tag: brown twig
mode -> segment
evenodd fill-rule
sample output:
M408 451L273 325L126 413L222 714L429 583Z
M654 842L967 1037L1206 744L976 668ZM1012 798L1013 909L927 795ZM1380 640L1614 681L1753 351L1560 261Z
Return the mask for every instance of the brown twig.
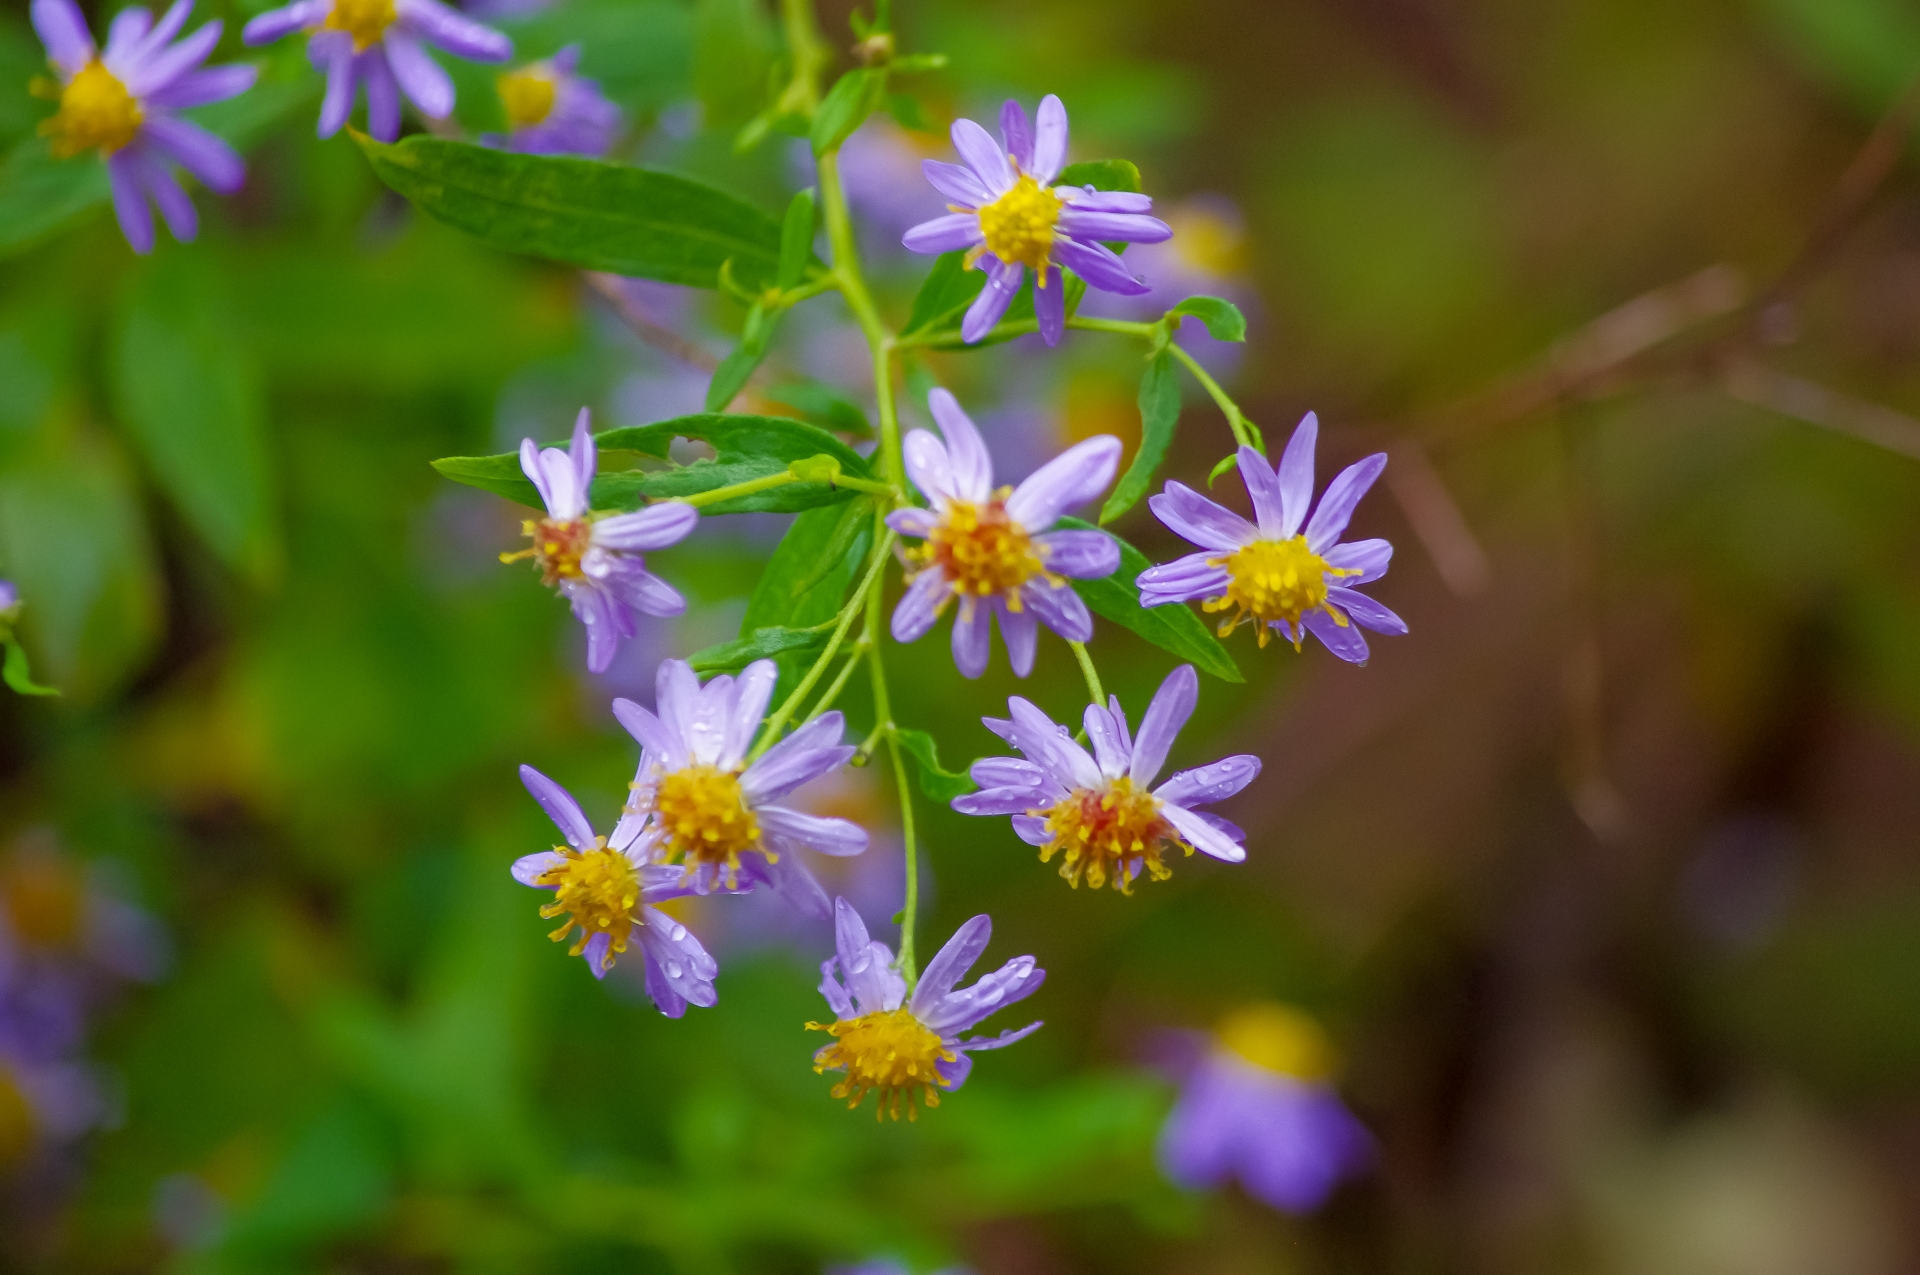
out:
M699 370L711 373L718 367L720 360L703 348L668 328L651 320L636 307L626 293L618 276L599 272L586 271L582 274L590 286L611 304L620 318L642 341Z
M1920 459L1920 419L1889 407L1836 392L1810 380L1779 372L1749 358L1728 359L1720 371L1720 386L1732 399L1854 437L1913 459Z

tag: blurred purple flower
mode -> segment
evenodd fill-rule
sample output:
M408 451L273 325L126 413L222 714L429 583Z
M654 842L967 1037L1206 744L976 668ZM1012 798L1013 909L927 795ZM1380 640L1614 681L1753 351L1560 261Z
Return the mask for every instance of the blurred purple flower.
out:
M1038 707L1018 696L1008 699L1011 720L983 718L985 725L1017 748L1027 759L987 758L974 762L970 773L982 791L953 799L952 808L966 815L1011 816L1014 830L1048 862L1056 851L1064 852L1059 874L1077 889L1083 874L1096 890L1111 876L1113 887L1125 894L1144 868L1155 881L1171 876L1160 856L1174 847L1190 855L1195 848L1228 863L1245 860L1244 833L1228 820L1192 807L1223 800L1239 792L1261 772L1260 758L1241 754L1176 774L1157 789L1148 790L1197 702L1198 680L1192 665L1182 665L1165 678L1142 720L1138 740L1132 738L1117 696L1086 708L1083 723L1094 750L1092 757Z
M857 216L863 254L908 259L901 251L903 236L913 227L947 212L943 197L924 183L921 165L936 150L921 143L923 138L945 149L945 139L909 132L884 114L873 115L845 141L839 153L839 168L848 203ZM811 146L803 139L794 140L791 167L796 186L811 186L818 182Z
M713 983L719 967L694 935L654 905L687 894L678 870L648 863L649 847L639 816L623 815L610 837L597 836L572 795L533 767L522 765L519 771L524 784L564 835L567 845L520 858L511 867L512 876L521 884L555 891L555 900L541 909L542 918L566 915L565 922L548 937L562 942L577 928L580 934L568 954L584 956L595 978L603 978L630 941L638 942L645 961L646 990L662 1013L678 1019L689 1003L708 1008L718 1002Z
M128 242L138 254L152 251L154 232L148 200L158 207L176 241L192 241L198 229L196 209L171 170L179 165L217 193L232 194L244 181L245 165L229 145L202 128L178 117L176 111L232 98L254 85L258 69L250 65L200 67L218 42L223 23L213 20L174 44L192 8L192 0L177 0L156 26L147 8L124 8L113 18L105 51L96 48L81 10L72 0L32 0L31 19L61 80L60 109L40 125L56 157L66 158L97 147L107 163L116 217Z
M572 155L599 158L610 148L621 122L621 111L602 94L596 82L576 74L581 49L577 44L567 46L549 60L531 64L498 77L497 89L509 123L509 135L487 134L481 139L485 144L531 154Z
M1040 331L1048 346L1058 343L1066 321L1060 267L1070 268L1096 290L1140 295L1149 289L1104 242L1160 243L1173 233L1165 223L1147 214L1153 203L1147 195L1052 185L1066 162L1069 120L1058 96L1048 94L1038 108L1036 125L1017 102L1009 99L1002 108L1000 144L972 120L956 120L951 137L964 166L928 160L922 166L927 179L950 200L953 211L908 230L902 243L915 252L933 253L966 250L970 267L984 255L994 256L985 287L963 318L962 337L969 343L979 341L994 327L1019 290L1026 268L1036 271L1035 307Z
M1257 310L1258 299L1244 264L1245 229L1239 209L1223 196L1204 195L1188 199L1164 213L1174 237L1160 244L1139 244L1125 255L1129 265L1150 281L1150 291L1137 295L1090 292L1078 310L1082 315L1151 322L1189 296L1210 295L1230 301L1244 312ZM1214 339L1199 320L1189 317L1176 330L1175 339L1216 376L1235 367L1245 350L1245 344Z
M391 143L399 136L401 91L427 117L437 121L450 115L456 98L453 82L425 48L429 44L457 57L480 62L505 62L512 54L509 38L464 16L436 0L299 0L251 19L242 35L250 46L266 45L298 30L309 31L308 59L328 77L317 134L329 138L347 122L358 86L365 84L369 133L378 140Z
M843 899L835 899L836 955L822 964L820 991L836 1014L834 1024L807 1023L808 1029L828 1031L835 1040L815 1054L815 1071L840 1070L847 1075L831 1092L855 1109L870 1090L878 1093L877 1117L899 1119L904 1105L909 1120L916 1120L919 1104L939 1106L939 1089L958 1090L971 1071L973 1051L1001 1048L1026 1037L1043 1025L1038 1021L995 1037L958 1037L990 1014L1033 993L1046 978L1031 956L1017 957L963 991L953 989L983 953L991 935L991 918L979 914L963 924L928 964L908 999L906 981L893 966L893 954L886 944L871 939L858 913Z
M804 912L823 917L829 913L827 896L797 857L801 848L835 856L856 855L868 848L867 832L845 819L818 817L772 803L845 764L856 749L842 743L844 719L836 710L813 718L748 765L745 756L760 728L778 673L771 659L751 663L737 678L718 674L703 687L687 661L667 660L659 667L656 693L657 715L628 700L615 700L614 714L643 747L629 817L649 820L650 859L676 865L689 893L704 894L766 884Z
M71 1061L31 1061L8 1055L0 1045L0 1175L17 1168L49 1150L53 1150L106 1121L110 1111L100 1084L90 1067Z
M673 616L685 611L686 601L672 586L646 570L640 552L664 548L686 538L699 519L695 508L669 500L635 512L595 518L589 512L590 490L597 466L596 446L589 430L590 412L584 407L578 416L568 453L555 448L540 449L531 438L523 440L520 454L523 471L534 484L547 510L547 518L523 522L523 532L535 542L530 549L500 556L503 563L532 558L541 568L544 584L557 586L589 633L588 669L599 674L609 668L620 641L637 635L636 611L655 616Z
M19 594L16 586L10 581L0 578L0 618L11 619L10 613L19 605Z
M912 643L931 629L950 600L961 599L951 642L956 667L968 678L979 678L988 664L993 617L997 614L1013 671L1024 678L1032 669L1040 620L1069 641L1086 642L1094 634L1090 612L1064 578L1101 578L1119 568L1119 549L1111 537L1092 530L1047 531L1069 509L1096 497L1112 480L1122 449L1118 438L1102 435L1073 446L1013 488L993 489L992 461L976 428L948 390L936 388L928 403L946 441L918 428L905 437L905 464L914 486L933 502L932 508L901 507L886 517L895 532L926 541L907 555L917 568L891 619L894 639Z
M1183 1187L1209 1190L1237 1178L1249 1194L1274 1208L1295 1214L1316 1210L1342 1180L1362 1170L1371 1159L1372 1139L1326 1080L1332 1069L1332 1049L1317 1024L1298 1012L1278 1004L1252 1006L1229 1017L1184 1078L1179 1096L1160 1133L1159 1158L1167 1177Z
M1359 627L1394 635L1407 633L1407 624L1394 612L1352 587L1381 578L1387 570L1393 547L1384 539L1339 543L1357 505L1384 468L1388 457L1382 452L1351 465L1334 478L1310 518L1317 417L1309 412L1297 427L1276 470L1252 447L1240 447L1237 464L1255 510L1257 525L1174 481L1148 503L1161 522L1203 551L1149 569L1136 578L1144 608L1201 599L1205 611L1234 611L1218 628L1223 638L1249 617L1258 625L1259 645L1265 647L1269 628L1280 631L1298 649L1309 631L1340 659L1364 665L1370 651Z

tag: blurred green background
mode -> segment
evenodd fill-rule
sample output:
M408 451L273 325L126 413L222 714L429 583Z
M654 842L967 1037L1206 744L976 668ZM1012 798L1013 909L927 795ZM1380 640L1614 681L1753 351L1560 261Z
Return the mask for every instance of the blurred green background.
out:
M898 0L903 48L947 53L949 68L905 82L916 102L863 132L874 243L885 248L886 190L952 119L1058 91L1072 112L1075 158L1130 157L1185 233L1159 262L1246 300L1254 323L1230 382L1272 440L1309 407L1324 421L1321 473L1385 445L1394 461L1355 525L1398 546L1378 595L1413 625L1363 668L1238 638L1246 688L1209 681L1175 765L1252 750L1267 771L1227 812L1250 831L1245 866L1194 860L1130 898L1068 890L1003 824L920 807L935 886L922 944L989 910L993 961L1032 951L1051 975L1029 1007L1048 1024L913 1128L842 1110L810 1067L824 929L759 943L715 903L686 914L722 959L719 1006L675 1022L564 957L506 866L552 836L513 770L532 762L610 816L635 760L606 703L646 687L653 662L730 636L782 519L715 520L657 562L697 603L595 679L562 604L494 554L515 544L519 510L436 478L427 462L561 435L583 402L608 426L694 411L705 374L640 341L575 273L482 250L380 189L349 139L313 140L317 85L295 46L273 50L244 191L199 202L201 239L135 259L103 208L64 222L0 259L0 570L27 599L21 636L57 701L0 696L0 855L59 854L158 918L174 949L165 974L94 1008L87 1050L112 1099L105 1128L16 1164L0 1188L0 1269L39 1272L800 1272L877 1253L996 1272L1568 1272L1877 1275L1920 1269L1920 427L1920 185L1902 132L1886 129L1884 183L1860 147L1920 67L1920 13L1898 0ZM1165 1185L1151 1150L1173 1090L1143 1063L1154 1036L1264 996L1307 1006L1342 1042L1342 1090L1380 1140L1377 1168L1307 1220ZM625 158L702 177L776 212L808 172L781 137L742 157L731 139L761 105L778 29L757 0L568 0L502 24L530 56L572 40L633 124ZM932 359L917 375L954 386L1016 472L1079 435L1132 429L1138 351L1075 332L1052 358L1018 347ZM942 633L890 654L902 722L931 728L950 762L998 750L974 720L1020 689L1064 717L1080 695L1069 652L1049 638L1032 681L954 676ZM859 388L861 355L835 299L821 299L784 330L772 373ZM0 8L0 148L32 145L40 55L20 0ZM1093 650L1136 715L1170 659L1104 623ZM639 299L714 357L743 314L710 294ZM1215 410L1190 398L1169 472L1196 484L1231 443ZM881 775L862 772L831 794L895 857ZM881 251L874 266L897 318L926 264ZM1182 551L1141 505L1117 528L1159 561ZM461 120L495 126L489 71L463 73ZM246 0L215 0L231 57ZM827 5L822 25L844 50L847 7Z

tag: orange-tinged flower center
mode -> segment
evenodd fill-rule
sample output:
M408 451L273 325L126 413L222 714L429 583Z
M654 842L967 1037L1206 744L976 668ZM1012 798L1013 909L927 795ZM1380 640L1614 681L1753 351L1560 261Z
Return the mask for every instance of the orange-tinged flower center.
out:
M539 911L543 919L568 914L563 924L549 935L553 941L563 941L576 926L581 932L569 955L580 955L593 935L607 933L611 939L603 964L610 968L616 955L625 951L639 903L640 887L638 871L624 853L607 847L603 836L586 852L567 846L553 847L565 860L536 878L537 885L557 887L554 900Z
M1304 533L1285 540L1256 540L1225 556L1208 559L1210 565L1225 567L1230 577L1226 594L1202 603L1208 612L1231 610L1235 612L1218 627L1223 638L1249 617L1258 623L1258 644L1264 648L1270 637L1269 623L1281 619L1297 627L1303 615L1325 606L1329 576L1338 577L1358 572L1333 567L1309 548ZM1345 617L1331 608L1326 609L1338 624L1346 625Z
M549 69L538 64L498 76L496 85L510 126L515 129L533 127L543 122L551 113L556 99L557 85Z
M328 29L345 31L353 37L356 54L364 51L380 41L386 29L398 19L394 0L335 0L323 25Z
M899 1119L904 1106L908 1121L916 1121L920 1102L931 1108L939 1106L938 1089L949 1084L937 1071L937 1063L955 1061L956 1055L942 1044L940 1037L904 1008L876 1012L826 1025L809 1021L807 1029L828 1031L836 1040L815 1054L815 1073L843 1067L847 1076L831 1090L832 1097L848 1099L848 1109L857 1108L870 1090L879 1093L876 1119Z
M1005 262L1025 265L1038 273L1040 286L1044 286L1056 223L1065 204L1054 192L1024 172L1009 190L992 203L978 209L985 250Z
M1030 811L1036 817L1043 817L1050 839L1040 850L1040 860L1047 863L1056 852L1063 853L1060 875L1077 889L1083 874L1094 890L1103 887L1111 875L1113 888L1130 895L1132 879L1143 867L1154 881L1167 879L1172 873L1162 861L1163 850L1176 846L1189 855L1194 851L1160 813L1158 802L1151 794L1135 787L1130 778L1123 776L1098 789L1077 789L1050 809Z
M14 937L26 946L48 949L69 948L80 942L85 914L86 887L84 877L72 864L55 855L26 853L15 856L0 872L0 898L4 903L7 921Z
M953 593L965 598L1003 597L1012 611L1022 610L1019 588L1037 575L1046 575L1043 554L1022 525L1009 516L1004 505L1011 489L1004 487L983 504L955 500L950 502L924 544L908 552L909 559L925 567L941 567Z
M59 111L40 125L40 132L51 137L50 146L56 158L66 158L97 147L107 156L133 142L144 119L142 107L117 77L97 57L86 64L61 90Z
M698 764L665 773L651 787L649 802L659 827L667 834L669 856L681 856L693 863L722 866L731 885L741 854L758 851L771 863L778 857L762 845L758 820L745 801L738 772Z
M533 541L532 547L513 553L502 553L499 558L504 564L532 558L542 570L543 584L552 586L564 580L585 578L580 562L591 546L592 532L590 520L584 518L568 520L544 519L523 521L523 533Z
M1255 1066L1296 1079L1314 1081L1331 1075L1337 1062L1334 1047L1321 1027L1307 1016L1284 1005L1265 1003L1242 1008L1222 1019L1215 1036L1222 1047Z

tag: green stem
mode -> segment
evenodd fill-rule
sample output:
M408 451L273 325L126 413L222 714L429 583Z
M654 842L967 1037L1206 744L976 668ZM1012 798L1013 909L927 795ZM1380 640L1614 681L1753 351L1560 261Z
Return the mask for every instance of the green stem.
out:
M1217 404L1225 416L1236 441L1240 446L1250 446L1265 455L1264 443L1257 431L1241 412L1237 405L1195 359L1177 343L1170 341L1167 347L1177 360L1181 361Z
M801 480L789 472L783 472L756 479L712 489L688 496L674 498L681 502L696 507L702 507L730 499L786 485Z
M847 684L856 668L872 646L871 631L863 629L861 637L856 640L845 664L813 707L806 715L803 722L812 720L830 708Z
M880 448L883 476L901 489L905 482L898 420L892 385L891 356L893 340L864 281L855 236L838 169L838 151L832 151L818 157L818 176L824 220L833 257L833 271L847 302L870 347L880 422Z
M1084 643L1071 641L1068 644L1073 651L1083 673L1091 700L1094 705L1105 707L1107 699L1095 667Z
M911 789L891 712L890 695L878 642L869 653L877 733L884 733L889 749L889 758L895 778L899 803L905 860L905 895L900 920L900 941L897 967L911 989L918 982L914 939L918 897L918 879L915 830ZM876 589L868 595L868 624L876 634L883 622L882 593Z
M793 77L782 97L781 105L810 120L820 100L818 78L829 54L816 24L813 0L781 0L783 25L793 66Z
M1065 324L1069 329L1111 333L1152 341L1160 328L1160 324L1076 316L1068 319ZM895 337L891 344L896 350L951 343L955 338L953 330L949 329ZM1028 334L1038 331L1037 320L1030 319L1001 324L994 329L994 334L1009 337Z

